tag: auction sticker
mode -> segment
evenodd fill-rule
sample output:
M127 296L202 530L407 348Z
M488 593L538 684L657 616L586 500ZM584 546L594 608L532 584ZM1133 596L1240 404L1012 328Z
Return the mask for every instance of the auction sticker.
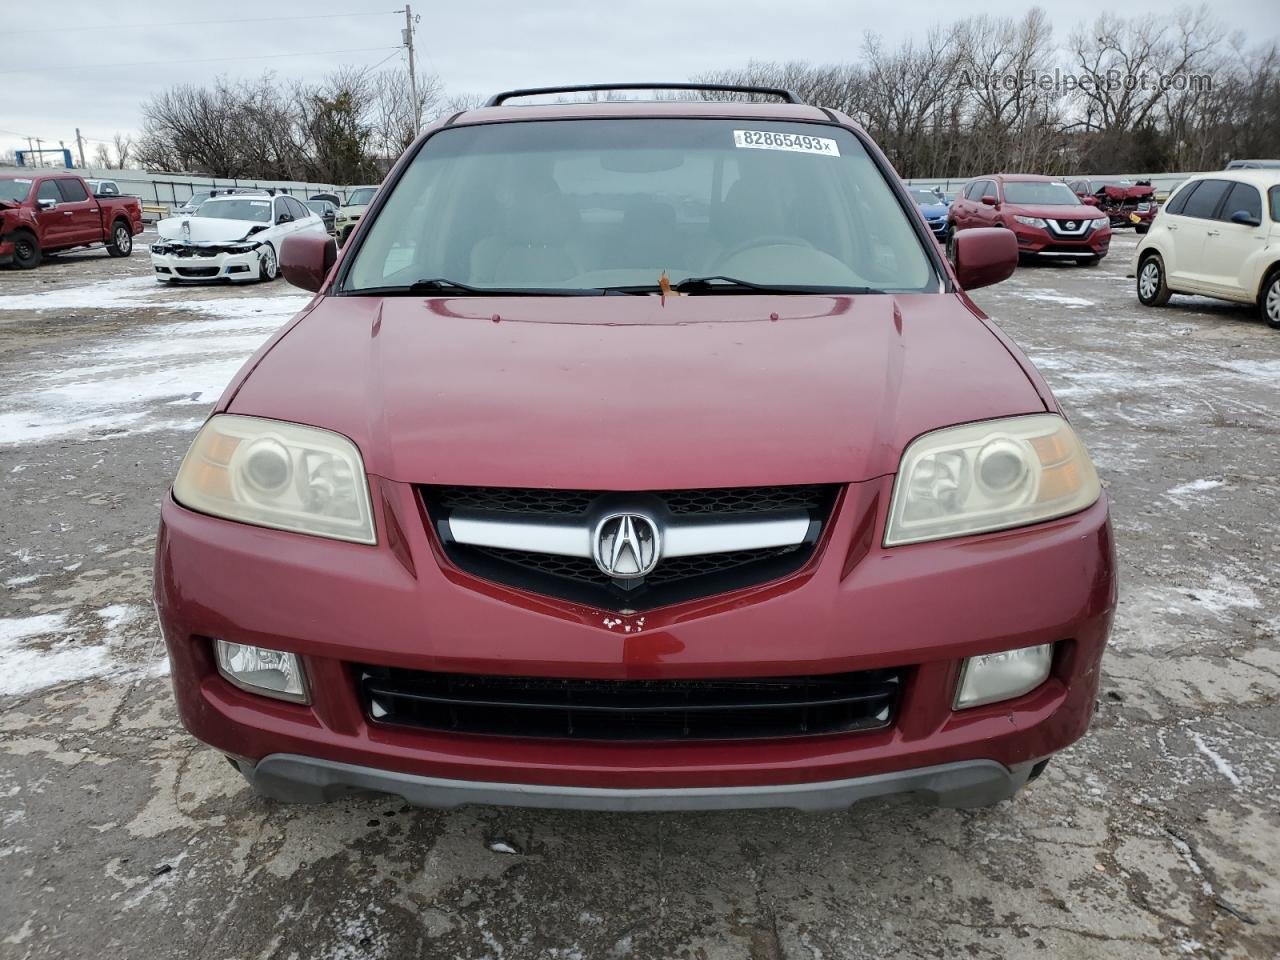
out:
M734 144L736 148L767 149L816 154L836 157L840 156L838 144L834 139L799 134L746 130L733 130Z

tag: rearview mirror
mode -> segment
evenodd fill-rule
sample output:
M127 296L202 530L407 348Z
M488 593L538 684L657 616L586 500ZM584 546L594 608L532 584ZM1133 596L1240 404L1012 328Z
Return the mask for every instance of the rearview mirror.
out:
M1012 231L1002 228L974 228L956 232L952 240L953 260L952 264L958 284L965 290L974 289L1003 281L1013 274L1018 264L1018 250L1016 237Z
M337 250L334 240L326 236L322 237L312 233L292 233L285 238L281 247L280 260L281 270L287 282L293 285L312 292L319 292L337 257Z
M1244 225L1254 227L1260 226L1261 221L1246 210L1238 210L1231 215L1230 222Z

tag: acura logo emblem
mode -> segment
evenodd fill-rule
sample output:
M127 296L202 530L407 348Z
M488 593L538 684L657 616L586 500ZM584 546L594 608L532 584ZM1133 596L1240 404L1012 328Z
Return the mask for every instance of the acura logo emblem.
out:
M596 525L593 537L593 557L599 569L610 578L627 580L641 578L652 572L660 557L661 538L657 525L650 517L635 512L608 515Z

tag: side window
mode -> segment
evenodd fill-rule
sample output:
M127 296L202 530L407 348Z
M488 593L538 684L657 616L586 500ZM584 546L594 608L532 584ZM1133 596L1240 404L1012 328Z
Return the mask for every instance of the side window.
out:
M289 207L295 219L304 219L308 217L311 212L305 205L295 198L289 197L285 201Z
M57 186L57 180L46 180L40 183L37 194L37 200L51 200L57 203L63 202L63 197Z
M1229 221L1235 213L1242 211L1246 212L1254 219L1261 222L1262 218L1262 205L1260 193L1256 188L1248 184L1238 182L1233 185L1225 203L1222 207L1219 219Z
M964 199L977 201L979 196L981 185L981 181L976 181L967 185L963 193Z
M1196 181L1182 186L1165 206L1165 211L1167 214L1178 215L1182 214L1184 208L1189 198L1195 191L1199 185L1200 181Z
M1280 223L1280 186L1274 186L1269 189L1270 212L1273 223Z
M983 197L992 197L998 199L998 195L997 186L995 181L988 180L984 182L984 189L981 195Z
M100 195L107 196L118 196L119 192L118 187L113 183L103 183L99 190Z
M290 214L283 197L277 197L274 202L273 207L273 223L279 222L281 216Z
M1197 190L1188 200L1183 209L1184 216L1206 219L1213 217L1219 202L1233 184L1229 181L1210 179L1201 182Z
M63 198L66 202L76 202L83 201L88 199L88 195L83 185L80 181L71 179L61 179L56 181Z

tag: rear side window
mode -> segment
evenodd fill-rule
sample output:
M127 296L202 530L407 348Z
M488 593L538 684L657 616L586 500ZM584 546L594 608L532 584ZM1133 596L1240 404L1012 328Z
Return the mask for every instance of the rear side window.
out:
M1173 215L1179 215L1183 213L1183 210L1189 198L1196 190L1200 182L1196 181L1179 189L1165 207L1165 213Z
M1201 181L1196 191L1188 200L1182 212L1184 216L1200 218L1212 218L1220 201L1232 185L1230 181L1212 179Z
M1280 186L1272 186L1269 191L1269 195L1271 218L1274 223L1280 223Z
M82 183L78 180L66 179L56 181L62 195L63 200L67 202L75 202L87 200L88 195Z
M1229 222L1234 214L1241 211L1248 213L1254 220L1262 221L1262 203L1259 191L1253 186L1243 183L1234 183L1218 218Z

